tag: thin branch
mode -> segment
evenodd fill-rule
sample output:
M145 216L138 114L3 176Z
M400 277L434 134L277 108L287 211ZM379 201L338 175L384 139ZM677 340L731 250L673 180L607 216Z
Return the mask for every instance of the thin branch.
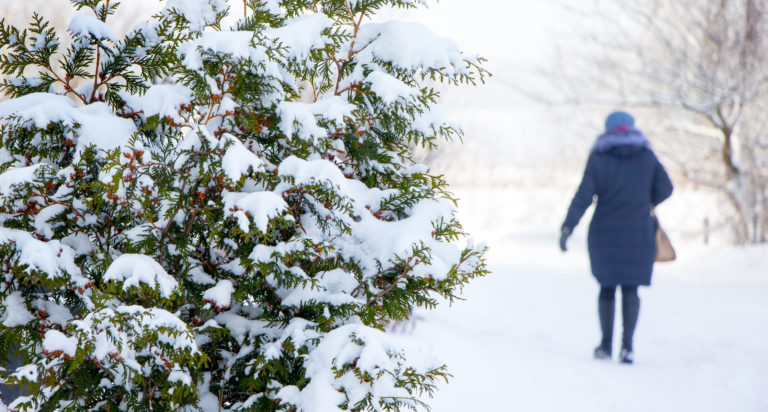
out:
M410 268L410 263L414 257L409 257L405 263L405 266L403 272L385 289L381 291L376 295L367 301L365 305L370 305L380 298L390 293L396 287L400 280L404 279L407 275L407 273Z

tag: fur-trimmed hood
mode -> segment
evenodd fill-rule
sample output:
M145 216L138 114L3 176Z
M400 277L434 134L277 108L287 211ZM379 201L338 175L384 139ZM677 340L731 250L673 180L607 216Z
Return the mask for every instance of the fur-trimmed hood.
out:
M616 130L608 132L598 136L592 149L592 153L598 153L607 152L615 147L622 146L628 146L651 149L650 142L642 132L633 128L627 128L622 130Z

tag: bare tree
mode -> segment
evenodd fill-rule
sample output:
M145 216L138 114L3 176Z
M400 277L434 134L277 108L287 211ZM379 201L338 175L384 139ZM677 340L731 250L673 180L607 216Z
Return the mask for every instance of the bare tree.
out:
M768 242L768 95L768 8L763 0L614 0L593 2L591 10L571 8L570 12L591 35L580 44L581 58L570 61L567 76L570 96L582 102L641 107L656 109L669 121L660 123L655 132L664 134L668 156L677 166L681 174L691 182L714 189L726 199L731 211L731 223L738 243Z

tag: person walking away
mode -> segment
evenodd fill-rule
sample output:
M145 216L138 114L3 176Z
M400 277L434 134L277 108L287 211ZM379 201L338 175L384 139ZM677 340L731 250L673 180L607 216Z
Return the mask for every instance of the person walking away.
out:
M592 272L600 286L598 301L598 312L602 336L601 343L594 349L594 357L598 359L610 359L612 355L613 332L616 288L621 287L623 332L621 341L620 362L629 364L633 363L633 337L639 314L640 300L637 292L638 286L650 286L652 271L656 253L655 235L656 223L652 216L652 209L672 195L673 187L666 171L651 149L650 143L642 132L635 128L634 118L626 112L618 111L610 114L605 121L605 132L598 137L590 153L582 180L574 196L561 229L560 248L564 253L567 249L566 244L569 237L589 206L596 200L596 205L588 233L588 247Z

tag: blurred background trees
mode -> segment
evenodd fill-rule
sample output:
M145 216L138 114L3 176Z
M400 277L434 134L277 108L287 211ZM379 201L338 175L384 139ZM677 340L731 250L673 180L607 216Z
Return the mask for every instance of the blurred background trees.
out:
M54 26L59 31L65 31L72 17L77 13L71 6L68 0L0 0L0 14L6 21L22 23L28 23L34 13L44 15ZM158 1L136 0L123 1L115 17L115 24L113 28L116 35L122 35L129 31L137 22L159 10L161 5Z
M649 111L659 123L643 125L646 131L659 137L657 147L689 183L716 191L725 201L728 209L723 211L737 243L759 243L768 241L768 67L768 6L761 0L675 0L669 1L621 0L595 2L589 9L579 6L569 8L571 15L586 22L589 28L577 60L564 69L567 98L583 103L615 105Z

